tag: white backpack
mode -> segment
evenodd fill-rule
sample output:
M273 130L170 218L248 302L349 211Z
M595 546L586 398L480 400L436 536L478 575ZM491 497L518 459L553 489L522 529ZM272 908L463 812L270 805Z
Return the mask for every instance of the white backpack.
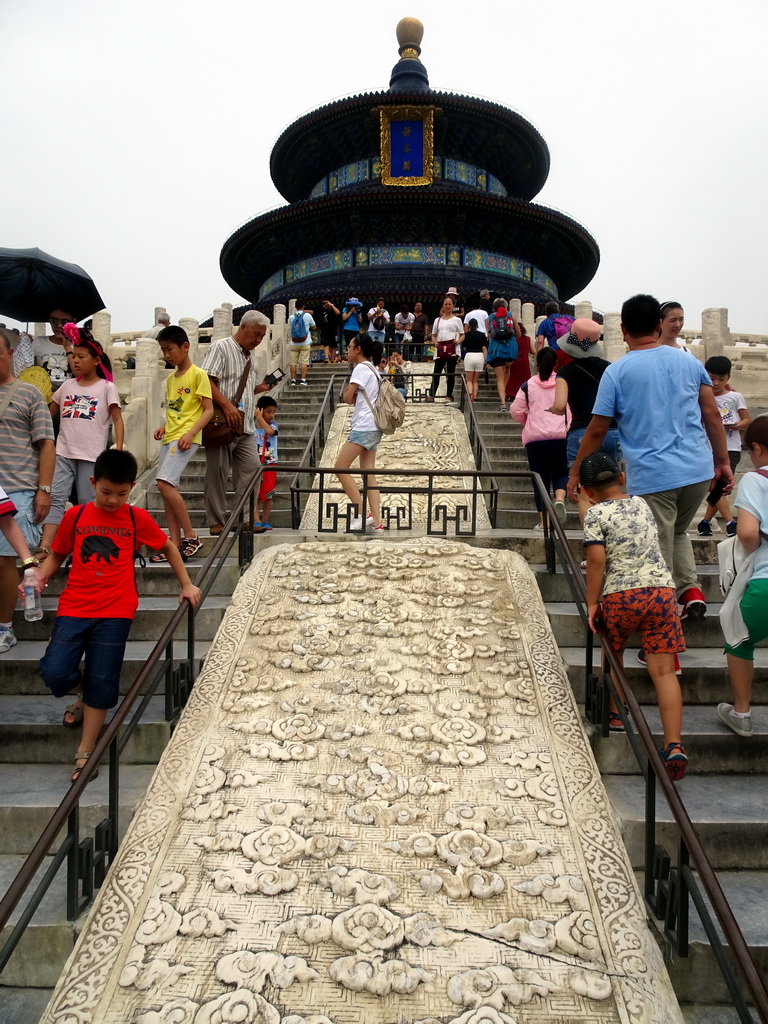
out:
M360 388L364 398L372 412L377 429L381 430L383 434L390 435L404 422L406 404L404 396L398 391L390 381L379 378L379 391L375 402L371 403L364 388ZM372 372L379 376L376 370L371 366Z

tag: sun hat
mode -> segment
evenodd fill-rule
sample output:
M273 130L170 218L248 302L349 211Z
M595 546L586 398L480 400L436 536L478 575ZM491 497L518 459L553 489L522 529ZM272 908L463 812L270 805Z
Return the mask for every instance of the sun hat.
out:
M347 306L357 306L362 307L362 303L358 298L352 297L347 300Z
M599 343L599 339L602 332L602 326L589 318L577 318L572 322L570 333L557 339L557 345L564 353L576 359L591 357L603 357L602 347Z
M458 292L455 286L450 286L446 292L446 296L458 296Z

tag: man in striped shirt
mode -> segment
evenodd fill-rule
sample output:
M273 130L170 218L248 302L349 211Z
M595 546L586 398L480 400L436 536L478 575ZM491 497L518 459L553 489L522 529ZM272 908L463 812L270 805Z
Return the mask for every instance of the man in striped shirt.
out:
M271 389L266 380L255 386L255 366L252 353L265 337L268 321L264 315L254 310L249 310L243 314L238 329L233 336L212 342L203 360L202 367L209 376L213 401L221 407L231 426L239 426L242 414L242 434L230 445L206 449L205 494L206 516L210 532L214 536L221 534L226 518L226 492L230 469L232 472L236 504L260 464L258 447L254 434L255 426L254 411L257 394ZM238 409L233 402L244 370L249 360L251 367Z
M50 493L55 463L54 433L51 416L40 391L35 386L16 380L12 374L12 345L10 333L0 329L0 485L18 510L16 520L30 548L35 550L40 538L40 524L50 511ZM12 617L16 602L19 577L16 565L16 553L4 536L0 536L0 654L4 653L17 643L12 628Z

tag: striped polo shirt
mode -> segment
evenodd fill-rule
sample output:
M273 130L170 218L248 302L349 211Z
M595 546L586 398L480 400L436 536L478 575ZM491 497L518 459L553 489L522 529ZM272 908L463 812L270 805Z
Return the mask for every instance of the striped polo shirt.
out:
M244 413L244 434L252 434L256 426L254 416L256 400L254 389L257 385L255 364L252 353L247 353L231 336L211 343L203 359L202 368L208 375L216 380L219 390L229 401L233 401L248 357L251 361L251 370L241 399Z
M0 486L8 493L24 490L37 490L39 482L39 454L36 442L54 439L53 425L50 413L41 392L31 384L21 382L16 389L9 404L0 420ZM0 402L13 382L13 379L0 386Z

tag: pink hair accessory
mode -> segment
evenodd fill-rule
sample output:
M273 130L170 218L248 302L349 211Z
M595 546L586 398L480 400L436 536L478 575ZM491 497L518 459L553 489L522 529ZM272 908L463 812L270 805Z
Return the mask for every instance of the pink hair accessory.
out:
M80 344L80 333L79 329L75 324L70 322L63 325L63 331L70 341L74 344Z

